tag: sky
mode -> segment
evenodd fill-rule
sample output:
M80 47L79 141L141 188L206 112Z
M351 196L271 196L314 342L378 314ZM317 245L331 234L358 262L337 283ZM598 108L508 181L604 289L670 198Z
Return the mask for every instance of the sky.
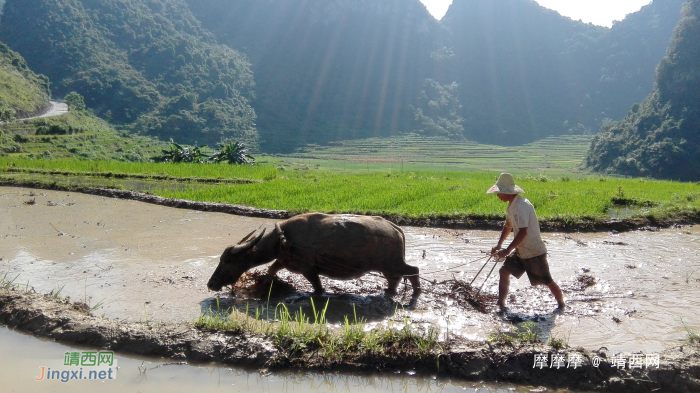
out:
M614 20L620 20L624 19L625 15L638 11L642 6L649 4L652 0L535 0L542 6L557 11L562 15L569 17L574 20L581 20L587 23L592 23L597 25L611 27ZM442 19L452 1L453 0L421 0L425 5L430 13L437 19Z

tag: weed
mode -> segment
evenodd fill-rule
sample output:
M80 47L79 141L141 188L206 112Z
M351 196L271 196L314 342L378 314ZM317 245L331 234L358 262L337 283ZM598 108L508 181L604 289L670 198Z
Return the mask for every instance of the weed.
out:
M59 300L65 298L61 296L61 292L62 292L65 286L65 283L62 287L54 289L53 288L49 294L50 298L51 297L54 299Z
M348 354L364 352L372 354L384 354L391 348L413 351L420 357L428 355L436 348L441 348L438 341L439 331L434 326L424 331L414 329L406 318L401 329L383 328L366 331L363 318L358 319L356 311L351 318L347 316L340 331L333 331L327 326L325 317L328 307L328 300L323 310L317 310L312 298L313 321L300 310L292 315L285 304L278 304L275 308L274 323L261 319L262 312L256 309L254 318L248 315L250 311L246 306L246 313L227 314L231 310L221 311L212 311L199 317L193 324L200 329L211 329L264 334L272 338L286 353L275 361L283 363L310 351L317 351L325 360L333 360Z
M688 326L687 326L681 318L681 323L683 324L684 328L686 331L686 342L690 345L694 345L700 343L700 335L697 331L693 330Z
M490 343L511 344L516 343L516 342L533 344L539 342L535 328L537 323L530 321L528 321L517 327L512 327L510 332L504 331L499 327L494 331L488 333L488 337L487 341Z
M557 352L566 347L568 346L564 340L554 335L551 335L549 339L547 344L553 348Z
M538 342L537 335L536 331L534 329L537 323L530 321L523 323L517 330L517 335L516 337L518 341L525 343L530 343L530 344Z
M11 289L15 286L14 282L16 281L19 276L19 273L14 279L8 280L7 276L8 276L9 272L7 272L1 277L0 278L0 288L7 289Z

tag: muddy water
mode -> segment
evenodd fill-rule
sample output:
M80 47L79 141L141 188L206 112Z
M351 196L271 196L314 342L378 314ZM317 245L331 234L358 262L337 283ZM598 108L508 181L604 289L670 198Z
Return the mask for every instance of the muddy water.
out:
M340 326L346 314L370 321L368 327L400 323L407 318L415 324L439 325L443 335L456 334L483 341L494 328L508 329L525 321L533 321L542 340L554 335L573 345L595 350L603 346L615 352L660 351L680 342L685 336L684 323L698 331L700 318L690 311L700 308L699 226L650 232L575 234L545 233L552 275L562 288L570 307L563 315L552 315L556 303L546 289L530 287L526 277L511 282L510 312L505 315L477 311L453 292L444 281L453 278L469 282L486 260L481 251L491 249L499 234L492 231L462 231L406 227L408 263L418 266L428 282L423 282L424 294L413 308L409 306L410 288L390 300L381 295L386 281L374 275L351 281L323 280L327 293L315 303L329 301L329 323ZM132 320L167 321L192 320L211 308L233 306L239 310L266 306L267 298L240 291L233 296L226 292L211 293L205 287L223 249L257 227L273 228L274 220L184 210L81 194L0 186L0 272L43 293L53 292L93 305L95 315ZM271 302L284 301L292 309L310 309L309 284L300 276L282 272L281 278L293 284L298 291ZM484 293L493 297L497 290L497 268L483 287ZM473 284L480 287L493 265L491 261ZM585 273L592 284L584 287L578 278Z
M190 365L184 364L168 364L166 359L128 357L121 354L115 355L119 367L115 379L103 381L83 380L69 380L65 383L58 380L34 380L41 377L40 367L48 365L47 361L62 361L65 352L78 352L92 349L71 347L49 341L43 341L0 327L0 376L3 392L68 392L72 393L93 392L98 388L101 393L120 392L166 392L170 393L185 392L252 392L256 393L279 392L316 392L347 393L359 391L371 393L376 392L427 393L435 392L452 393L467 391L500 393L511 392L527 392L531 389L507 384L492 384L457 382L431 376L415 376L410 373L356 376L336 373L300 373L288 372L262 375L255 371L224 368L209 364Z

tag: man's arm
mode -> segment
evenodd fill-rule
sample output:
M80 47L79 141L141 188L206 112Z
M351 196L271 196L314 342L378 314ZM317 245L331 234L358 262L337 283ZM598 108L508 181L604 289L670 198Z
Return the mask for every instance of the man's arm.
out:
M523 227L518 229L518 233L510 244L506 249L502 249L496 252L497 256L502 258L507 256L523 241L527 234L527 227ZM501 238L499 241L499 249L505 237L502 232ZM504 226L504 233L506 229ZM509 233L511 229L510 227L508 233Z
M509 225L507 221L503 228L496 246L492 248L491 253L495 254L501 249L502 245L507 237L512 231L512 227Z

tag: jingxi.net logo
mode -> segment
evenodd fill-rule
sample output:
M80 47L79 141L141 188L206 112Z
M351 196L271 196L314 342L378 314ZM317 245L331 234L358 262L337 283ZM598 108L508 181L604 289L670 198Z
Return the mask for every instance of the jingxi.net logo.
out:
M112 352L82 351L84 352L66 352L63 361L47 361L45 366L40 366L39 375L35 377L35 381L59 381L64 383L75 380L109 380L116 379L117 371L117 360Z

